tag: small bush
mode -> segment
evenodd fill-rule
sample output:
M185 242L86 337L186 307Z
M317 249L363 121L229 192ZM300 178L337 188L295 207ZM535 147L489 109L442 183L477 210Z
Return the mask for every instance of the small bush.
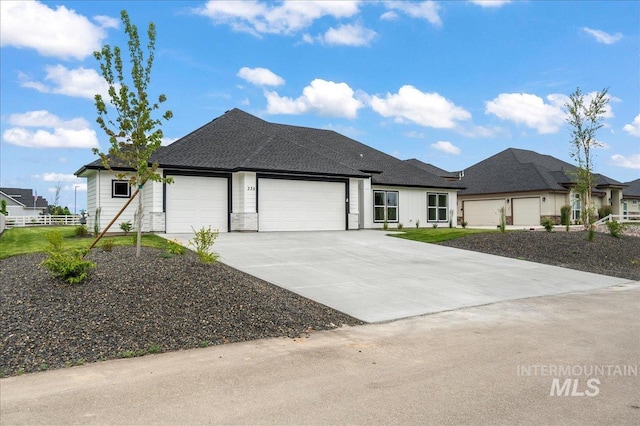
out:
M432 226L433 229L437 229L438 228L438 224L437 223L433 223Z
M506 230L506 214L504 206L499 209L500 218L500 222L498 227L500 231L500 232L504 233Z
M96 235L97 237L100 232L100 219L101 209L100 207L96 209L94 217L94 222L93 227L95 237Z
M88 230L86 226L84 225L80 225L75 228L75 233L76 237L81 237L81 238L89 236L88 235Z
M40 264L48 269L53 277L65 280L71 284L78 284L83 282L87 277L88 270L96 266L95 263L84 260L84 256L87 252L87 249L65 250L63 247L63 239L62 234L58 231L53 231L46 234L46 237L49 244L46 250L48 257Z
M560 208L561 215L561 224L566 226L570 226L570 222L571 206L569 205L565 205Z
M383 223L383 230L386 230L384 231L388 230L388 222L385 220Z
M607 205L600 207L598 210L598 216L599 218L603 218L611 214L612 214L612 206L608 205Z
M186 248L176 239L175 239L171 241L167 241L166 249L167 253L172 254L182 255L186 253Z
M589 226L588 237L588 241L591 242L594 240L595 234L595 227L593 226Z
M620 237L625 227L622 223L615 221L607 221L606 224L610 233L613 237L618 238Z
M420 222L420 221L418 218L416 221L416 228L419 228Z
M397 228L398 230L402 230L403 229L403 225L402 223L398 223Z
M218 259L218 255L210 251L214 244L219 234L218 230L212 231L210 226L207 228L204 227L197 231L192 228L194 232L194 238L188 244L194 246L197 255L201 262L208 264L212 264Z
M102 250L105 252L110 252L113 250L114 246L114 240L111 238L106 238L108 239L104 239L101 245Z
M468 224L468 222L466 221L462 221L461 225L462 225L463 228L466 228Z
M549 218L545 218L541 220L541 224L545 229L548 232L552 232L555 224L555 221Z
M120 223L120 229L125 233L125 237L131 231L132 227L132 225L130 221L128 221Z

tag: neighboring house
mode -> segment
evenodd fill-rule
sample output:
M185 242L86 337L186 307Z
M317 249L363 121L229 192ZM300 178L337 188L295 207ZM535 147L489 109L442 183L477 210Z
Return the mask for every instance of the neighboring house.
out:
M205 226L222 231L284 231L382 228L386 221L391 229L399 225L412 226L419 220L422 227L435 223L456 226L455 206L460 183L446 180L333 131L270 123L238 109L234 109L155 153L151 161L158 163L160 174L173 179L173 184L147 183L143 191L145 210L142 223L144 231L175 233L187 233ZM100 230L105 226L133 193L127 182L120 181L97 160L77 170L76 175L87 178L88 227L93 228L96 210L100 208ZM119 231L118 223L132 219L137 202L133 202L112 230Z
M441 177L447 180L451 181L455 181L460 180L463 176L463 172L450 172L443 169L437 167L431 164L425 163L420 160L413 158L415 159L404 160L408 163L423 170Z
M640 178L633 181L627 182L624 184L628 186L623 189L622 210L622 214L626 216L627 214L640 215Z
M560 224L561 206L570 205L573 222L580 221L582 206L579 193L575 191L576 179L575 175L576 167L559 159L527 150L509 148L464 170L461 182L466 188L458 194L458 221L467 221L470 226L479 225L498 225L500 218L500 209L504 207L507 224L525 226L539 225L543 218L550 218ZM620 214L622 210L623 189L626 185L600 174L594 174L596 185L592 192L594 202L596 209L606 205L611 206L613 214Z
M6 200L7 206L8 216L36 216L46 214L49 206L47 200L40 196L34 196L32 189L12 188L0 188L0 199Z

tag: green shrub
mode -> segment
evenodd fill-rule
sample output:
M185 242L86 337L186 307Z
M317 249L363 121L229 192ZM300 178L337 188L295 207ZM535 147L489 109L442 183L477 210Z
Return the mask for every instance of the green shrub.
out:
M78 237L87 237L88 235L88 230L86 226L84 225L80 225L75 228L75 235Z
M613 237L619 238L625 228L625 227L622 223L615 221L607 221L606 224L610 233Z
M94 225L93 223L94 236L98 236L100 232L100 219L101 209L100 207L96 209L94 217Z
M53 277L63 279L71 284L78 284L83 282L87 277L88 270L96 266L95 263L84 260L84 256L88 251L85 249L65 250L63 247L63 236L58 230L49 232L45 235L49 244L46 250L48 257L40 264L48 269Z
M500 222L498 227L500 231L500 232L504 233L506 230L506 214L505 207L501 207L499 210L500 218Z
M108 238L104 239L101 245L102 250L105 252L110 252L113 250L114 246L114 240L111 238Z
M463 228L466 228L468 224L468 222L466 221L462 221L461 225L462 225Z
M397 228L398 230L402 230L403 229L403 225L402 223L398 223Z
M607 205L600 207L598 210L598 216L599 218L603 218L611 214L612 214L612 206L608 205Z
M186 250L186 248L176 239L175 239L171 241L167 241L166 249L167 253L172 254L176 254L181 255L185 254Z
M545 228L547 232L552 232L555 224L555 222L553 219L549 218L545 218L541 220L541 225Z
M416 228L419 228L420 222L420 221L418 218L416 221Z
M432 226L433 229L437 229L438 227L438 223L433 223Z
M570 205L565 205L560 208L561 215L561 224L566 226L570 225L570 221L571 207Z
M202 228L197 231L192 227L194 234L194 238L188 244L194 246L197 255L201 262L208 264L214 263L218 258L217 254L210 252L210 250L213 246L219 234L218 230L212 231L210 226L207 228Z
M589 226L588 237L588 241L591 242L594 240L595 234L595 227L592 225Z
M384 231L388 230L388 222L385 220L383 223L383 230L386 230Z
M128 221L120 223L120 229L125 233L125 237L131 231L132 227L132 225L130 221Z

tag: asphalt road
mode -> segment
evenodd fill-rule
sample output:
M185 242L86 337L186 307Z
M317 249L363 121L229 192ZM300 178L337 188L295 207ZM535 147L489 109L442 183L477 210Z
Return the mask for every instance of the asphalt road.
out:
M640 424L640 283L584 292L508 301L391 322L314 333L297 339L270 339L100 363L9 378L0 380L0 424L23 424L417 424Z

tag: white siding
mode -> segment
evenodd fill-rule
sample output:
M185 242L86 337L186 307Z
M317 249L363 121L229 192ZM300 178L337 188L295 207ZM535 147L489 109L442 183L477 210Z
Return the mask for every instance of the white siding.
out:
M346 191L344 182L335 182L271 179L262 178L258 183L258 222L260 231L293 231L316 230L344 230L346 226Z

